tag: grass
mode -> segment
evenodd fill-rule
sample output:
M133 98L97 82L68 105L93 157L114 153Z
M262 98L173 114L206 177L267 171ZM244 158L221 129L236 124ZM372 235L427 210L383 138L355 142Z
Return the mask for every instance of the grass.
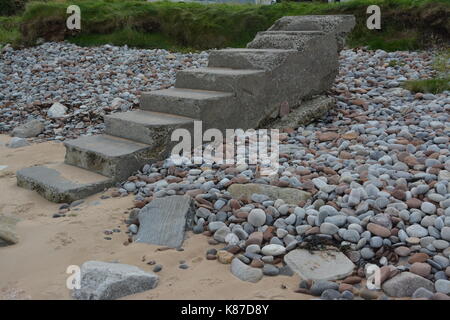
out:
M406 81L403 85L405 89L409 90L415 93L419 92L424 93L431 93L435 94L440 93L444 91L450 91L450 78L432 78L434 79L416 80L412 80Z
M440 53L436 56L433 62L433 67L437 74L435 78L420 80L410 80L403 83L404 88L413 92L430 93L436 94L445 91L450 91L450 49L446 49Z
M18 45L21 41L21 34L19 28L20 21L20 17L0 17L0 49L4 45L8 43L14 45Z
M383 49L388 51L421 49L438 42L444 42L450 40L450 2L446 0L358 0L342 3L305 2L301 3L285 2L268 6L229 4L215 4L207 5L195 3L150 2L134 0L72 0L68 2L61 0L43 2L30 2L20 18L20 22L6 30L0 21L0 43L10 42L8 38L25 45L34 45L39 38L51 41L67 40L83 46L93 46L108 43L118 45L126 44L133 47L146 48L159 48L183 50L198 50L227 47L244 47L255 35L258 31L266 30L276 20L285 15L329 14L355 14L358 23L349 37L348 44L352 47L366 46L372 49ZM69 3L80 5L82 20L82 28L80 32L71 32L65 29L66 9ZM380 5L382 14L382 30L367 30L366 25L366 7L372 4Z

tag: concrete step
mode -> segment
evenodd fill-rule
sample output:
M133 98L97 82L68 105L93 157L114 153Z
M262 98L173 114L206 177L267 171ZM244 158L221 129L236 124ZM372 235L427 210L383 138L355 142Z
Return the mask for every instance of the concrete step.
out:
M247 44L247 48L264 49L268 48L277 49L283 49L287 50L292 49L302 51L311 46L310 41L314 40L319 41L327 34L321 31L263 31L257 33L256 37L251 42Z
M214 91L177 88L172 88L168 89L141 93L140 108L148 111L168 113L202 120L213 119L218 116L220 117L220 112L225 109L229 108L234 102L234 93Z
M16 172L17 181L17 185L24 188L34 190L50 201L60 203L65 202L69 203L73 201L78 200L99 192L113 185L113 179L70 165L60 163L43 166L36 166L22 169Z
M260 82L264 80L265 73L263 70L241 69L207 67L209 68L201 68L184 70L177 72L175 87L180 88L220 91L224 91L236 93L240 90L246 91L252 94L257 94L254 91L255 86L261 87L263 84Z
M112 114L104 117L106 128L105 133L111 135L147 144L152 147L157 148L163 145L167 145L170 140L170 135L173 130L177 128L183 128L190 129L193 127L194 119L186 117L164 113L141 110L137 110L128 112Z
M159 150L155 150L150 145L104 134L105 135L86 136L64 142L66 149L65 163L89 170L111 178L115 181L127 179L134 171L139 169L145 164L155 159L155 155L165 147L161 146Z
M211 50L208 60L208 67L215 68L251 69L258 69L271 70L278 65L282 64L288 56L296 53L296 50L276 49L264 49L242 48L230 48L232 49Z

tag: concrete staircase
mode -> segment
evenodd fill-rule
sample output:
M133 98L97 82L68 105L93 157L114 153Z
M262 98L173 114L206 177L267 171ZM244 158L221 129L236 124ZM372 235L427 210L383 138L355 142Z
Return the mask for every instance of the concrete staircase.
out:
M247 129L260 127L278 117L281 104L288 104L291 109L297 108L302 100L330 89L338 70L338 54L345 36L354 26L354 16L301 16L280 18L268 31L258 33L254 40L244 49L227 49L212 51L209 57L208 67L177 72L175 88L142 93L139 110L105 116L106 134L94 136L86 136L64 143L66 148L65 163L46 166L36 166L17 171L17 182L19 186L35 190L47 199L56 202L70 202L98 192L128 177L147 163L167 157L175 143L170 140L173 129L182 128L192 131L195 120L201 120L203 129L214 128L222 130L229 128Z

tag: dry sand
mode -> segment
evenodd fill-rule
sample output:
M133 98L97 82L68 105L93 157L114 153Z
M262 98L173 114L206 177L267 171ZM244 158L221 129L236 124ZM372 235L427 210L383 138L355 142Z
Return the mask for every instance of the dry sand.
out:
M151 260L163 265L163 270L158 273L160 280L158 287L152 290L124 298L126 299L308 299L309 296L293 292L297 287L300 280L298 276L265 277L259 282L255 284L240 281L230 273L229 266L205 259L205 252L209 247L206 236L189 234L183 246L184 251L169 250L165 251L157 251L158 246L133 243L127 246L123 244L127 238L125 232L111 234L112 240L105 240L104 230L118 228L125 231L127 226L123 223L126 211L132 207L133 196L101 200L99 194L87 198L84 203L71 212L74 216L52 219L52 214L58 211L59 205L45 200L35 192L17 187L15 175L16 170L33 165L51 164L63 161L65 149L61 143L51 142L36 144L16 149L10 149L4 146L11 137L0 134L0 214L13 214L21 218L16 228L21 241L17 245L6 247L0 247L0 299L71 299L70 291L66 286L66 270L69 265L80 265L87 260L115 261L137 266L147 271L151 271L153 267L145 263ZM179 260L185 260L190 267L187 271L178 268Z

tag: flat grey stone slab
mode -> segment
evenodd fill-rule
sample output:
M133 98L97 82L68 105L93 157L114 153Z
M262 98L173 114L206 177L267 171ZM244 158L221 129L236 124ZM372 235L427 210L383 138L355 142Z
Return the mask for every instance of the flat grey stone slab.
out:
M153 273L144 271L135 266L116 263L110 263L98 261L86 261L81 268L81 279L80 288L73 291L73 298L81 300L111 300L120 298L129 295L134 294L152 289L156 287L160 278Z
M301 201L309 199L311 196L311 194L307 192L292 188L283 188L275 186L260 184L256 184L250 183L248 184L235 184L231 185L228 189L232 196L237 198L241 197L245 197L250 198L252 194L256 193L260 194L264 194L268 196L271 200L283 199L286 203L291 204L297 204Z
M91 195L102 191L113 184L112 179L74 166L63 164L55 164L57 165L37 166L21 169L16 174L18 186L36 191L46 199L55 202L70 202L84 198Z
M135 239L136 242L141 242L151 244L162 245L175 248L180 247L183 243L185 235L185 231L191 228L194 213L192 205L192 199L187 196L180 196L176 195L167 197L155 199L140 210L139 217L140 227Z
M352 273L355 266L342 252L336 251L310 251L302 249L296 249L285 255L284 260L289 267L301 277L306 280L336 280L344 278Z

